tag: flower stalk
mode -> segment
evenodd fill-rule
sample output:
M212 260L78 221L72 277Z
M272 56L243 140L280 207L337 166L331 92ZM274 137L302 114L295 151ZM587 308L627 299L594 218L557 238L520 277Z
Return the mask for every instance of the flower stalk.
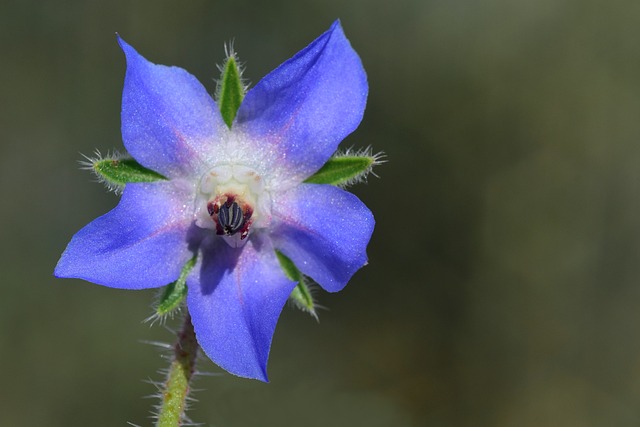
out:
M197 355L199 347L196 338L190 315L188 312L185 317L182 330L177 333L178 339L174 347L174 353L168 373L164 388L161 392L162 401L160 407L157 419L156 427L174 427L181 426L185 416L185 412L187 405L187 400L190 389L190 381L194 374Z

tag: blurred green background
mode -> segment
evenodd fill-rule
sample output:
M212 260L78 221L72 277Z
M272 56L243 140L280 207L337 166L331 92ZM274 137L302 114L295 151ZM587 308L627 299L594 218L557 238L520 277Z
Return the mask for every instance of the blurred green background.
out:
M96 426L147 425L153 387L142 380L161 378L155 371L165 366L157 350L139 340L173 341L170 331L140 322L149 315L154 292L122 292L74 280L53 280L52 270L70 237L85 224L118 202L77 165L81 154L120 148L119 109L125 62L113 35L117 31L153 62L184 66L213 92L225 41L233 39L252 83L314 39L338 17L369 73L370 95L363 125L342 145L385 150L389 160L367 184L352 188L376 214L377 227L369 249L370 262L340 294L320 293L320 325L300 311L285 309L275 335L269 368L271 384L225 376L199 378L193 419L207 426L638 426L640 420L640 2L633 0L446 0L207 1L203 0L65 1L4 0L0 5L0 184L0 277L0 426ZM220 372L210 361L200 365L204 371Z

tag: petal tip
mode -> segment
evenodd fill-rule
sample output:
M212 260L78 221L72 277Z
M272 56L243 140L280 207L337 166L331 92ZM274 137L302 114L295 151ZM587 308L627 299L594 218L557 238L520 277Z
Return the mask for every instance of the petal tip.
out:
M64 272L62 267L61 266L59 261L58 263L54 269L53 274L54 277L57 278L67 278L67 276Z
M257 380L266 383L270 383L266 370L266 366L260 366L259 371L246 372L242 371L233 370L220 365L224 369L231 374L240 378L243 378L251 380Z
M70 265L66 256L67 252L67 248L65 250L55 266L53 274L54 277L62 279L67 278L75 278L74 272L71 264Z
M115 34L116 36L116 40L120 47L124 50L131 47L120 35L117 31Z
M140 57L140 54L129 44L118 34L120 33L116 33L116 35L117 41L121 49L125 55L127 62L131 61L134 57Z
M261 366L260 369L259 375L257 375L254 379L261 381L265 383L269 383L268 375L266 370L266 366Z
M341 37L346 39L346 34L345 36L344 30L341 23L341 21L339 18L335 20L327 31L326 33L333 35L334 33Z

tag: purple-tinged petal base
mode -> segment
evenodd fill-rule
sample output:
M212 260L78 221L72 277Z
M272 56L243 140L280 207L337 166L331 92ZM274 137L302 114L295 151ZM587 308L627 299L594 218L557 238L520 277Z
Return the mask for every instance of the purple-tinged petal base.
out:
M356 196L341 189L330 185L302 184L286 193L274 202L274 220L278 222L271 234L274 246L292 260L300 271L313 279L325 289L331 292L340 291L356 271L367 263L366 248L372 234L375 222L371 212Z
M120 202L113 210L93 221L82 229L74 236L59 260L54 275L60 278L78 278L109 287L128 289L140 289L164 286L177 279L183 266L193 255L188 248L187 236L190 223L189 213L182 208L183 200L187 200L191 196L187 190L181 190L171 183L165 182L159 182L148 184L127 184Z
M237 376L267 381L266 366L272 339L276 324L283 307L295 286L283 273L270 242L255 235L241 248L232 248L215 235L203 245L203 258L194 269L187 281L188 289L187 303L199 344L210 359L229 372Z

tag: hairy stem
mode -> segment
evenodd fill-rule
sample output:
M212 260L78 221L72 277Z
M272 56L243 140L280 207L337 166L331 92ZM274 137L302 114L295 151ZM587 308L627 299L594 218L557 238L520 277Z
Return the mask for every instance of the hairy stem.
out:
M156 427L176 427L182 425L184 418L184 414L186 407L186 401L190 388L189 383L194 373L198 347L190 315L187 313L185 317L183 326L181 331L177 334L178 340L174 347L174 354L162 394L162 401L160 410L158 416Z

